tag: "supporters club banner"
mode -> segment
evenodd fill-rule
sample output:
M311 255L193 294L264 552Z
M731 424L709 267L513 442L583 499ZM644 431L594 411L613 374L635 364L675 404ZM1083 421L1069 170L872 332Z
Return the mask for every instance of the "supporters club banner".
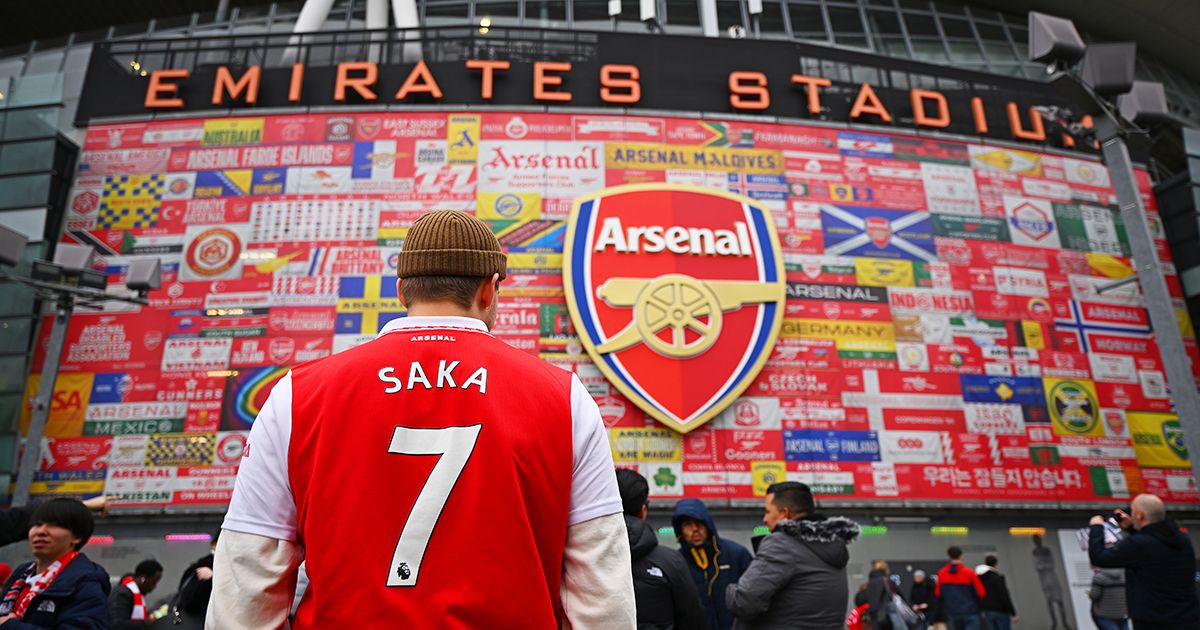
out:
M1142 490L1162 493L1171 502L1199 502L1170 403L1157 347L1137 284L1103 292L1096 288L1134 272L1106 169L1093 160L994 145L790 124L602 114L380 111L168 120L97 125L87 130L63 240L96 245L101 269L118 285L130 260L150 255L163 259L163 287L150 293L148 306L73 316L53 397L37 494L117 494L123 505L221 507L227 502L248 431L275 383L293 366L369 341L387 321L406 315L395 288L396 254L415 218L432 209L459 209L488 221L510 256L495 335L522 351L577 372L600 407L617 465L642 471L657 498L697 497L718 504L750 504L772 479L804 480L826 501L1007 502L1031 505L1119 502ZM675 290L711 305L678 340L657 324L640 290L671 274L683 277L655 299L670 301ZM571 237L582 229L571 209L590 200L597 219L588 249L599 283L571 285ZM762 241L778 247L777 295L737 297L728 284L764 279ZM667 206L620 193L640 189L738 202L742 219L720 218L728 208L680 199ZM591 300L593 319L582 326L571 303ZM34 365L40 365L50 327L43 326ZM716 311L724 321L715 336L704 332ZM738 371L745 356L762 370ZM779 317L778 336L772 340L769 318ZM648 344L638 327L660 335Z

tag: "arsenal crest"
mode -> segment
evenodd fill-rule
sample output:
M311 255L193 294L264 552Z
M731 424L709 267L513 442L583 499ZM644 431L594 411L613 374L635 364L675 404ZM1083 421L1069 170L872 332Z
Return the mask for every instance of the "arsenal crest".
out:
M610 188L576 200L568 225L564 253L564 276L568 305L578 336L595 363L618 390L650 415L677 431L688 433L721 412L750 385L771 352L782 322L786 283L778 237L769 210L750 199L714 189L668 184L639 184Z

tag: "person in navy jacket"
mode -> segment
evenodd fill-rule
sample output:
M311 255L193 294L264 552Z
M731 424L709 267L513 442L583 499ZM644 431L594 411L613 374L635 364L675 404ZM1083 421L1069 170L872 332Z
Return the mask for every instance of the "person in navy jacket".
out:
M1136 630L1184 630L1200 628L1200 601L1197 597L1195 582L1195 553L1189 537L1167 516L1163 500L1152 494L1140 494L1132 501L1130 515L1120 510L1114 511L1126 535L1114 545L1105 545L1104 516L1094 516L1089 523L1089 559L1093 565L1103 568L1124 568L1128 612Z
M40 503L34 511L28 536L35 561L16 567L3 589L3 597L0 601L0 630L32 630L41 628L68 630L109 629L109 617L107 605L110 583L107 572L80 552L92 535L94 528L94 517L83 503L75 499L59 498Z

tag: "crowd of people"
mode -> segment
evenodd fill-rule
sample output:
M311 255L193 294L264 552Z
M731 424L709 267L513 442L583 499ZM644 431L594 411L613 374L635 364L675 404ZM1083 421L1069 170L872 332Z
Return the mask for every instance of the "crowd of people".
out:
M163 566L150 558L139 563L133 573L122 576L114 584L107 570L89 558L83 551L95 530L95 513L107 512L110 497L103 496L85 501L69 498L55 498L27 507L18 507L0 511L0 546L27 539L32 560L11 568L0 562L0 628L8 630L62 629L67 630L128 630L147 629L165 614L175 616L167 622L181 630L203 629L212 577L212 556L199 560L185 571L178 590L167 605L157 612L149 604L148 596L155 591L163 576Z
M848 547L859 535L859 527L848 519L820 513L806 484L785 481L768 487L762 520L771 533L754 541L755 553L721 535L705 503L690 498L677 502L672 520L679 548L664 547L647 521L649 482L634 470L618 469L616 475L630 553L636 627L640 630L810 629L815 630L1010 630L1019 619L997 557L989 554L976 568L966 565L961 547L948 547L946 564L933 576L916 569L906 594L885 560L876 560L846 615ZM214 558L212 552L187 567L169 604L155 613L146 602L163 577L163 565L149 558L112 585L106 570L82 553L94 529L94 512L106 509L105 498L89 503L63 498L0 513L0 545L26 537L34 560L11 570L0 593L0 630L31 630L37 628L147 628L163 615L166 626L187 630L203 627L212 590ZM1186 630L1200 628L1192 543L1167 517L1162 501L1153 495L1139 495L1128 514L1118 509L1110 523L1122 533L1114 539L1106 530L1105 517L1095 516L1089 524L1089 554L1093 567L1091 616L1098 630L1152 630ZM298 604L308 584L305 579L294 595ZM594 627L625 627L619 623Z
M805 483L781 482L767 488L763 520L771 534L755 540L755 554L736 542L719 537L716 524L703 501L688 498L677 502L672 519L679 552L662 548L645 520L648 510L648 483L639 473L619 469L617 476L631 546L638 629L648 630L683 629L709 630L802 628L816 630L1011 630L1020 620L997 556L989 553L975 568L966 564L962 547L949 546L946 563L933 577L915 569L907 593L902 592L901 581L884 560L876 560L846 615L848 546L858 535L859 527L848 519L820 514ZM1189 538L1167 518L1161 499L1145 493L1133 501L1130 515L1118 510L1113 523L1122 533L1114 539L1105 539L1103 517L1094 517L1088 534L1094 576L1088 596L1092 602L1091 615L1098 630L1159 630L1200 629L1200 604L1197 600L1194 555ZM1057 620L1051 607L1053 627L1072 628L1065 619Z
M762 519L770 533L754 540L752 551L721 535L708 507L697 498L678 501L671 520L679 548L666 548L647 522L649 485L639 473L614 468L607 431L593 397L577 376L534 359L491 336L507 259L489 226L462 212L432 212L415 222L398 257L398 289L409 315L388 323L375 341L293 369L274 387L251 430L226 518L211 553L186 569L166 610L152 611L147 599L163 578L163 566L150 559L115 581L83 552L105 503L53 498L32 508L0 512L0 545L27 538L34 560L16 567L0 589L0 630L134 628L165 622L169 627L237 630L377 627L382 624L421 628L664 630L796 629L811 630L1009 630L1019 619L996 555L972 569L955 545L935 577L916 570L906 590L885 560L876 561L850 608L847 565L860 527L850 519L821 513L807 484L788 480L766 487ZM1189 630L1200 628L1193 550L1188 536L1168 519L1161 499L1140 494L1126 512L1091 519L1088 554L1095 569L1092 616L1100 629ZM1052 555L1035 536L1035 566L1055 624L1068 627Z

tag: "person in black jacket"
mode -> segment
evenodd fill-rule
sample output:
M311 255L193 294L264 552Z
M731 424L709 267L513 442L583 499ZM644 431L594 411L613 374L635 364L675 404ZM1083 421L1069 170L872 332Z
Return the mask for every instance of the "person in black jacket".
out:
M120 630L134 630L148 627L153 621L150 617L150 610L146 597L156 588L162 577L163 566L154 559L146 559L137 565L133 574L122 577L117 587L112 590L109 601L109 609L112 622L112 628Z
M894 612L890 610L889 604L893 604L894 600L893 595L897 593L895 586L891 581L889 564L883 560L875 560L868 575L867 603L869 604L868 613L872 630L905 630L907 625L897 625L897 620ZM902 619L898 622L903 624Z
M685 499L677 502L673 518L674 531L680 543L680 552L689 569L706 613L708 630L730 630L734 623L734 615L727 606L726 591L729 586L737 583L754 559L747 549L738 543L719 537L715 523L703 502L698 499Z
M976 567L976 572L985 589L985 594L979 605L983 615L984 630L1010 630L1013 623L1019 622L1006 582L1005 576L996 569L999 559L994 555L988 555L985 559L985 563Z
M1200 628L1200 601L1197 597L1195 583L1195 554L1189 538L1171 521L1166 518L1165 506L1160 498L1151 494L1141 494L1133 499L1130 515L1118 509L1114 512L1128 536L1109 547L1105 546L1104 517L1098 515L1089 520L1089 559L1094 566L1105 568L1125 568L1128 612L1136 630L1179 630Z
M639 630L703 630L705 626L704 612L694 583L685 563L677 552L659 546L656 534L646 522L649 489L646 479L636 471L619 468L616 473L630 543L632 560L632 576L635 594L637 626Z
M908 600L912 609L921 616L923 622L927 625L934 623L937 619L937 598L935 594L935 584L927 575L925 571L917 569L912 574L913 582Z
M169 613L172 618L172 624L181 630L203 627L212 590L212 582L215 548L221 531L218 527L211 537L210 553L198 559L187 567L181 576L178 593L173 608Z
M0 602L0 627L4 630L35 630L41 628L101 629L109 627L109 616L106 604L110 586L108 573L80 552L94 532L94 519L89 509L76 499L58 498L41 503L33 510L28 536L34 561L18 566L5 584Z

